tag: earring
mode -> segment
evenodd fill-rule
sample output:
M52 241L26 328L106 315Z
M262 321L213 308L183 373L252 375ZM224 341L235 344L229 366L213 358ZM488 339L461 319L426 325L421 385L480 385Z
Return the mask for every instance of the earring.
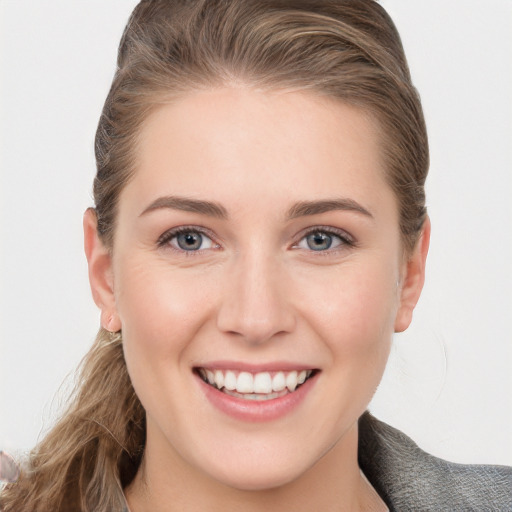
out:
M112 312L107 309L101 309L100 324L103 329L110 332L116 332L121 330L121 323L119 318L116 312Z

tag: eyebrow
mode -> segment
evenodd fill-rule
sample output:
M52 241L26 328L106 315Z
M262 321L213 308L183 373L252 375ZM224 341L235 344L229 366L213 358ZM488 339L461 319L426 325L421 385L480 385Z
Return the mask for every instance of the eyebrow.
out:
M161 197L152 202L140 215L141 216L158 209L171 209L185 211L205 215L222 219L228 219L228 212L220 203L177 196L164 196L166 197Z
M356 212L372 218L373 216L370 211L354 200L349 198L335 198L335 199L311 201L302 201L295 204L291 207L287 214L287 219L290 220L300 217L320 214L331 211L339 210Z
M225 220L229 218L229 214L225 207L216 202L201 200L178 196L164 196L158 198L149 205L140 215L141 216L158 209L172 209L196 213ZM310 216L338 210L355 212L373 218L373 215L365 208L353 199L347 198L334 198L336 199L305 201L301 201L294 204L288 211L285 219L290 220L305 216Z

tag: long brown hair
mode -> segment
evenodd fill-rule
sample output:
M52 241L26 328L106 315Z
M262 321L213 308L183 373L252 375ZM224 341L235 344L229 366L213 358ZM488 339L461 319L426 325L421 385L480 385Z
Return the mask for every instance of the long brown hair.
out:
M153 109L191 91L237 84L265 90L280 88L302 90L339 99L367 111L379 122L387 181L394 191L399 205L401 234L405 251L410 251L415 245L426 215L424 185L428 167L428 143L420 101L412 83L400 39L393 22L377 2L369 0L144 0L134 10L120 42L117 70L101 116L96 136L97 175L94 181L94 194L99 233L105 245L112 249L118 196L136 169L137 137L144 121ZM130 483L138 469L145 445L145 412L132 387L124 359L120 337L101 329L95 342L82 363L76 389L62 418L32 452L18 482L7 487L0 499L4 512L57 512L61 511L110 512L124 509L122 488Z

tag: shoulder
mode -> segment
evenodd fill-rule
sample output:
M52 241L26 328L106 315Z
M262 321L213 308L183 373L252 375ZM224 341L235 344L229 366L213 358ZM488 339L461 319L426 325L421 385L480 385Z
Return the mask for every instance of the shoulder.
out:
M512 511L512 468L504 466L480 465L467 465L452 463L430 455L422 450L408 437L398 430L378 420L367 412L359 419L359 463L366 476L392 510L421 512L422 511Z

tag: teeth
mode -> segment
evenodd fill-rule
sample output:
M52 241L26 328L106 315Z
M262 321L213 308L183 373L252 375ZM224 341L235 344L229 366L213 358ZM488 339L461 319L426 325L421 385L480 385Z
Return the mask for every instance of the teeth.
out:
M243 398L249 399L262 400L264 396L268 399L282 396L282 391L293 392L299 385L303 384L312 373L312 370L307 370L286 372L280 371L276 373L272 376L270 372L261 372L254 374L247 372L242 372L238 373L234 370L223 371L218 369L212 370L201 368L198 372L205 381L223 391L234 396L243 395Z
M222 371L220 370L216 370L214 373L214 380L216 385L218 389L221 389L223 386L224 388L224 375Z
M272 393L272 379L269 373L263 372L264 373L259 373L255 375L254 380L253 393Z
M291 392L294 391L297 386L298 382L297 381L297 372L295 371L291 371L293 372L288 373L286 377L286 386Z
M254 393L248 394L242 394L232 391L228 391L224 390L225 393L231 396L237 397L238 398L242 398L247 400L262 401L271 400L285 395L289 391L279 392L275 392L267 394L258 394Z
M272 387L274 391L281 391L285 389L286 387L286 381L285 376L283 372L279 372L274 375L274 376L272 380Z
M224 388L230 391L235 390L237 386L237 378L234 372L230 371L227 371L224 380Z
M236 391L239 393L254 393L253 385L254 387L254 380L252 374L247 372L242 372L238 375L237 382Z

